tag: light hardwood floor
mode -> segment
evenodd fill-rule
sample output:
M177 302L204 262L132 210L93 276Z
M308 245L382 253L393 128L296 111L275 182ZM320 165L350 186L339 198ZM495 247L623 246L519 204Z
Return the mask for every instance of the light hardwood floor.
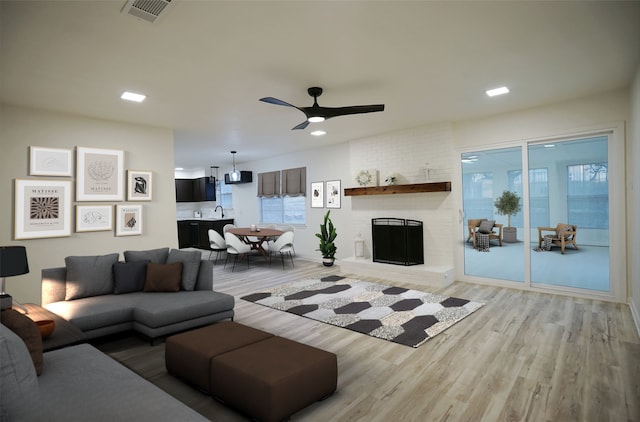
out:
M257 260L249 270L241 266L233 273L218 263L214 271L214 289L236 296L235 321L335 353L338 357L338 388L334 395L295 414L291 420L312 421L640 421L640 342L628 307L624 305L458 282L441 289L367 277L352 277L484 302L486 306L416 349L360 334L241 300L240 296L283 283L340 272L338 267L327 269L318 263L296 260L294 270L288 262L285 271L278 261L270 268ZM164 366L164 342L151 346L142 338L132 335L99 341L98 347L213 421L245 421L244 417L168 375Z

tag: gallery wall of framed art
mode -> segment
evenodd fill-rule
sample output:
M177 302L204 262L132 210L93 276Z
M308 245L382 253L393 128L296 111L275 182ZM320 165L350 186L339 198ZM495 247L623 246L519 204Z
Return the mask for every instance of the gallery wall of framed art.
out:
M131 203L115 204L125 200L129 202L153 201L153 172L145 170L127 170L125 175L124 165L125 151L121 150L83 147L75 147L75 180L73 180L74 156L72 148L54 148L35 146L29 146L29 164L28 175L38 177L29 179L16 178L14 193L14 240L72 236L72 225L76 233L109 231L118 236L142 235L143 205ZM75 225L71 224L75 209ZM56 179L43 179L39 177L51 177Z

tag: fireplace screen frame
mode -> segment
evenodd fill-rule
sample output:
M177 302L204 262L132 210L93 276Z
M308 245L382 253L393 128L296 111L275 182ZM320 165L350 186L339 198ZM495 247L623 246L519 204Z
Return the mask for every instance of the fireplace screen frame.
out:
M373 251L373 262L407 266L424 264L423 224L421 221L388 217L386 218L373 218L371 223Z

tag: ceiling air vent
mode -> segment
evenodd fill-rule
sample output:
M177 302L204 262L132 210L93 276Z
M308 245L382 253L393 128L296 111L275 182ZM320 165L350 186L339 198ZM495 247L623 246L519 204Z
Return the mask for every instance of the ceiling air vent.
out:
M171 7L168 7L172 4L172 0L128 0L121 12L149 22L153 23Z

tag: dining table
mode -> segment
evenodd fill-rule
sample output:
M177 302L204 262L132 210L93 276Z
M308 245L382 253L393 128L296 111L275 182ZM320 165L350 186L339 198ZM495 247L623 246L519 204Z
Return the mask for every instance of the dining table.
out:
M256 228L254 229L250 227L235 227L227 230L229 232L237 236L246 244L250 245L251 249L259 252L267 261L268 257L268 251L264 248L263 244L271 239L275 238L283 234L284 232L280 230L269 228Z

